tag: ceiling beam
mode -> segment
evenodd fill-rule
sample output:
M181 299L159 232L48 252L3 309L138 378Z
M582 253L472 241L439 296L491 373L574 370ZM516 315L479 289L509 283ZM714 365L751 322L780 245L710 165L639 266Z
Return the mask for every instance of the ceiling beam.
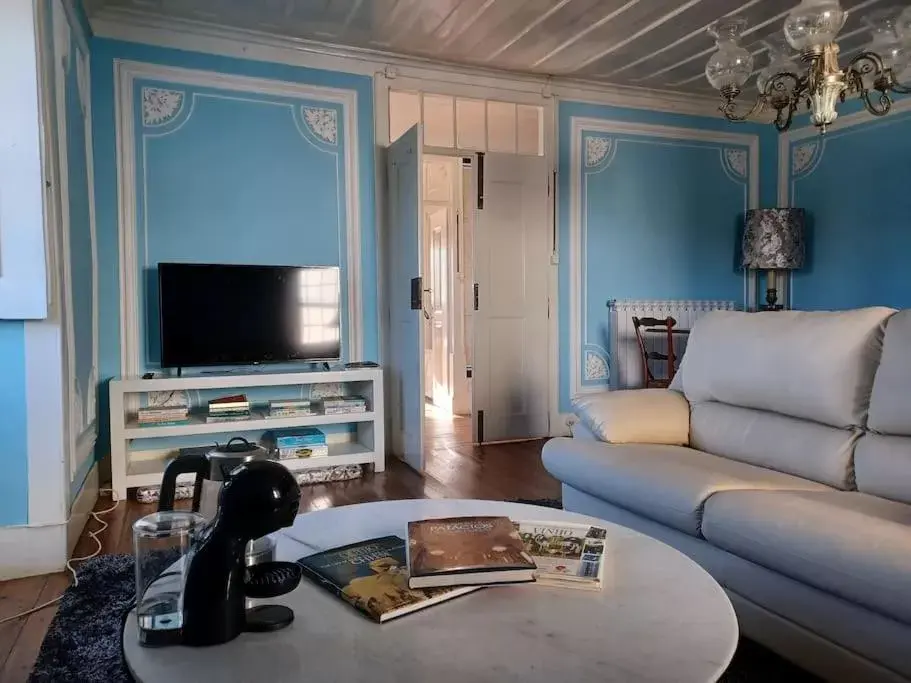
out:
M541 14L533 21L527 25L517 34L487 57L485 61L490 62L520 40L532 30L557 12L573 0L561 0L546 12Z
M598 61L636 40L701 2L703 0L689 0L689 1L638 31L627 38L592 56L585 60L580 64L576 66L576 70L581 70L593 63Z
M532 70L533 69L548 61L571 45L575 43L586 35L607 23L634 6L638 4L639 0L630 0L623 5L587 27L562 43L531 65Z
M446 39L442 43L437 51L438 53L450 45L456 40L482 16L484 12L492 6L496 0L485 0L481 6L465 22Z

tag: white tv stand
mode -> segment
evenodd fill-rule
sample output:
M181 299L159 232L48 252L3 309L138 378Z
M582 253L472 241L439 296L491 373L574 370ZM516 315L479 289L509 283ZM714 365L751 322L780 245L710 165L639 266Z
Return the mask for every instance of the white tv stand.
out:
M200 436L199 446L211 442L205 435L225 435L218 441L226 441L233 433L311 426L316 427L335 424L355 424L354 440L329 442L329 456L309 459L294 459L280 461L292 471L351 464L372 464L375 472L383 472L385 465L385 447L382 374L381 368L361 368L346 370L281 372L233 372L147 379L135 378L110 380L110 415L112 487L120 499L125 499L128 488L159 485L168 459L160 449L136 450L131 448L132 440ZM347 393L366 397L368 412L333 415L315 415L270 419L265 416L268 411L253 405L251 419L211 424L206 422L204 405L190 411L190 424L163 426L139 426L136 415L140 396L152 392L162 392L219 389L241 393L245 388L311 385L326 383L346 384Z

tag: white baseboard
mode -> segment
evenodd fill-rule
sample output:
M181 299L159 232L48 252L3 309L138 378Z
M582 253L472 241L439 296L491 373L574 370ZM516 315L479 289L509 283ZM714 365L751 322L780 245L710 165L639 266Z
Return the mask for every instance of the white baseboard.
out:
M94 508L98 498L99 488L99 480L98 465L96 462L91 468L84 482L80 492L72 504L69 521L67 523L67 557L72 556L74 548L85 527L91 512Z
M61 571L65 567L67 544L67 523L60 523L41 526L17 526L0 528L0 580L6 580Z
M56 572L63 570L67 559L71 554L97 501L99 486L97 463L91 469L79 494L73 504L70 519L66 522L45 525L0 527L0 581Z

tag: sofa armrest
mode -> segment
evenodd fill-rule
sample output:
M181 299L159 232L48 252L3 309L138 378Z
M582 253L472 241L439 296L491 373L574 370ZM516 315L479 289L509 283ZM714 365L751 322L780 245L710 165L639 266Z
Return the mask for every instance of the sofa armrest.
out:
M583 424L600 440L611 443L640 443L678 445L687 445L689 441L689 405L683 394L666 389L642 389L614 391L577 396L573 401L573 410Z

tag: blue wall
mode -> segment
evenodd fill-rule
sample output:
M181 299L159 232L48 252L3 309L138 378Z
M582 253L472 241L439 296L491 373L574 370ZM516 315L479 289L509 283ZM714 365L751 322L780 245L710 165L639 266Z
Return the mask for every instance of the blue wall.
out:
M608 299L688 299L731 300L743 305L745 280L739 265L739 235L750 200L751 158L748 144L720 140L711 133L739 133L758 137L759 204L775 204L777 136L766 126L748 124L734 125L722 120L561 101L558 112L559 233L560 363L560 411L569 411L573 373L579 373L581 387L607 386L609 362ZM604 124L619 122L704 131L697 141L672 131L639 132L600 130L598 124L581 130L581 142L572 140L572 118L595 119ZM573 276L581 279L579 368L570 367L570 283ZM569 256L571 246L570 205L575 197L579 203L581 272L572 273ZM579 187L573 187L572 144L580 145Z
M20 321L0 321L0 417L0 442L3 446L0 452L0 526L26 524L28 519L28 469L24 323Z
M137 277L141 287L139 299L144 368L158 367L155 289L155 266L162 261L251 263L295 265L337 264L347 269L345 183L345 150L349 142L343 133L341 104L299 98L157 80L137 80L134 88L136 184ZM96 39L92 42L93 122L100 287L100 381L121 375L118 214L113 67L115 59L348 90L356 92L358 180L359 194L363 358L378 359L378 342L375 183L372 80L368 77ZM303 109L320 110L338 121L335 137L308 123ZM144 110L143 95L170 98L163 109ZM347 355L347 292L343 288L343 353ZM98 456L107 454L108 442L103 435ZM106 401L103 397L102 420L106 424Z
M789 143L788 188L789 205L807 209L808 224L807 265L792 276L792 307L803 309L839 309L878 305L900 308L911 307L911 279L908 275L908 255L911 249L911 113L907 108L879 120L867 115L859 124L848 126L838 121L823 138L817 135L793 140Z

